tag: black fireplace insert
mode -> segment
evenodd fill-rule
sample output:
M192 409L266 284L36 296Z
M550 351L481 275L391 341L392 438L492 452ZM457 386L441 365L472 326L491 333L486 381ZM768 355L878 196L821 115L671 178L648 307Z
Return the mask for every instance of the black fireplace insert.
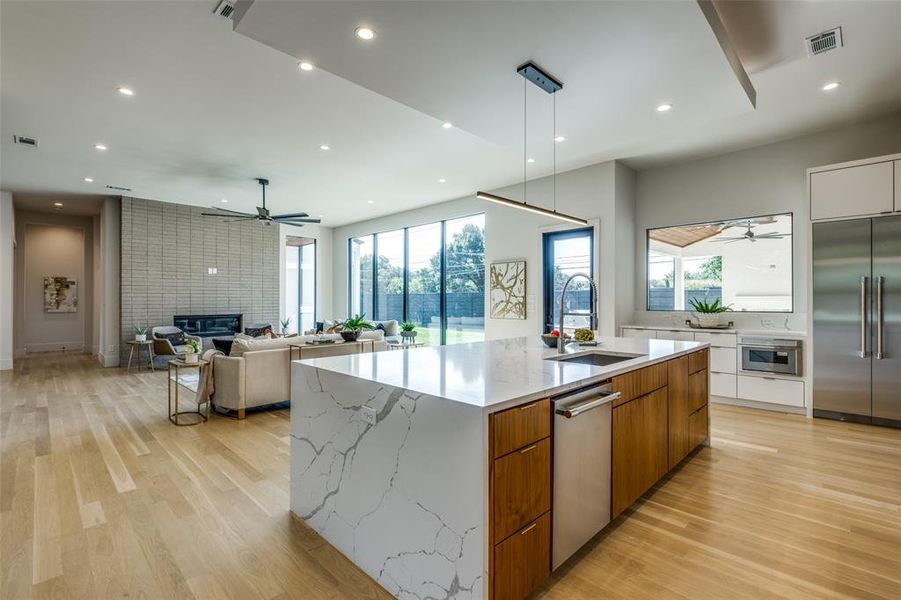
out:
M181 329L186 333L201 337L208 337L233 335L242 331L243 314L200 314L198 315L177 315L173 317L173 325Z

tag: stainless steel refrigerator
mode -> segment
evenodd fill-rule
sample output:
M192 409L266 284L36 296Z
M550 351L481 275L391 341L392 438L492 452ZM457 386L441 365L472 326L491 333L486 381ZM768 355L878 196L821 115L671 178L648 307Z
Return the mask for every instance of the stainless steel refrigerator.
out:
M813 400L814 416L897 427L901 427L901 215L813 224Z

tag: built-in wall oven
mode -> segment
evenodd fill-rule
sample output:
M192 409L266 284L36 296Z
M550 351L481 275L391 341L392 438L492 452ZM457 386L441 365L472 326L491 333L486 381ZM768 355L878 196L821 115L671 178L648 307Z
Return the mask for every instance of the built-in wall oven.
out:
M741 367L742 371L772 373L799 376L801 375L802 340L771 338L743 337L739 345L741 354Z

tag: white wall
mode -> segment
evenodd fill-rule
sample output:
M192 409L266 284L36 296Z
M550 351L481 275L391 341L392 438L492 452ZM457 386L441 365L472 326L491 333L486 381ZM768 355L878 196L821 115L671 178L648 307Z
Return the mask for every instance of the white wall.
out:
M489 203L472 196L336 228L333 234L333 298L331 314L322 317L341 317L347 313L347 242L353 237L485 212L486 264L512 259L525 259L527 263L527 319L523 321L490 319L486 315L486 339L536 334L542 330L542 235L544 231L560 229L561 221ZM617 253L627 250L623 265L630 272L633 259L634 217L632 191L635 174L628 167L611 161L557 174L557 206L560 211L592 220L596 227L596 279L599 283L601 330L604 335L613 334L618 325L626 324L632 317L634 286L629 272L618 274ZM528 201L548 208L553 202L553 178L545 177L528 183ZM522 183L488 192L522 200Z
M119 365L120 319L120 262L121 202L119 198L106 198L102 205L100 219L100 271L102 282L102 292L99 300L101 304L99 333L100 337L98 361L105 367L115 367Z
M313 225L307 225L302 228L288 225L280 225L280 245L279 256L280 266L279 289L279 319L283 320L286 316L285 302L286 292L286 236L296 236L316 239L316 263L315 267L316 285L316 293L315 320L321 320L325 318L331 318L333 302L332 290L333 280L333 229L328 227ZM291 330L297 328L296 316L292 315Z
M16 240L15 328L14 339L16 356L21 356L28 352L38 352L58 350L81 350L92 345L93 319L93 225L90 217L73 216L62 213L49 213L16 211ZM43 276L67 276L75 279L78 305L75 313L45 313L43 302Z
M794 258L793 281L795 313L756 313L734 314L737 327L758 328L771 323L800 331L806 328L809 217L805 171L810 167L892 153L901 151L901 115L898 115L754 148L672 166L638 172L636 194L635 289L636 307L634 323L656 325L675 325L684 323L686 313L646 311L646 229L651 228L767 214L790 212L794 214L793 250Z
M12 193L0 191L0 370L7 370L13 367L14 346L13 339L15 271L15 225Z

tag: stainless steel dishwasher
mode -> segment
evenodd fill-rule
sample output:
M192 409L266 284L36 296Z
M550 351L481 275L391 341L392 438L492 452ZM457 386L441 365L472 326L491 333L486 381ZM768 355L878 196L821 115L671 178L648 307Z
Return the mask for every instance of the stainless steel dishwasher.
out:
M556 569L610 522L611 492L612 402L622 394L611 391L610 380L554 398L554 465L552 566Z

